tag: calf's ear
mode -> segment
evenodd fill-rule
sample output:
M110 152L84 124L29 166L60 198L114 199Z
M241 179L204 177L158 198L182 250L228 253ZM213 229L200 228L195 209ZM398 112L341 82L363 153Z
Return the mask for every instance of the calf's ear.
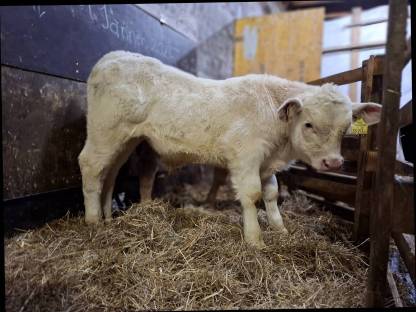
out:
M303 105L300 99L296 98L291 98L287 100L278 108L278 115L279 119L284 121L288 121L290 117L296 114L298 114L302 111L302 107Z
M368 125L372 125L377 123L380 121L381 117L381 112L382 106L378 104L369 102L367 103L353 103L352 105L352 109L353 119L355 120L361 117Z

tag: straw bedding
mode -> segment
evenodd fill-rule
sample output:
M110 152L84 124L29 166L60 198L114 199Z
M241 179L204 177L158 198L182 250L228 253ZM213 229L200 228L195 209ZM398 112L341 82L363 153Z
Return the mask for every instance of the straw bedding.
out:
M136 204L116 218L111 224L96 226L85 226L82 216L61 218L36 230L24 232L5 241L6 311L81 311L172 310L225 309L252 308L359 307L364 303L364 289L367 266L361 253L348 242L351 226L340 221L330 214L321 211L301 194L295 194L283 202L281 210L289 235L280 235L269 228L264 210L259 210L259 218L267 248L259 250L248 247L243 240L239 204L220 195L219 203L227 203L215 210L194 205L195 199L202 198L202 192L193 193L193 202L189 199L190 187L176 194L176 204L181 203L181 208L172 207L173 198Z

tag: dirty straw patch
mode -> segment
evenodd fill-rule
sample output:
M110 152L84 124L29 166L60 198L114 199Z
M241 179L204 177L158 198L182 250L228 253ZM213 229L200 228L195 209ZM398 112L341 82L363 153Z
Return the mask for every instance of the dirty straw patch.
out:
M268 228L263 210L259 214L267 248L259 251L248 247L242 240L241 218L236 220L225 212L208 213L202 209L174 208L164 201L154 201L136 205L109 225L94 227L85 226L81 218L63 218L37 230L26 232L5 241L6 281L6 311L106 311L164 309L205 309L331 307L357 307L363 305L363 292L367 267L358 251L345 240L350 228L337 222L330 214L319 212L304 214L301 209L312 207L310 202L298 195L283 202L283 215L290 235L282 236Z

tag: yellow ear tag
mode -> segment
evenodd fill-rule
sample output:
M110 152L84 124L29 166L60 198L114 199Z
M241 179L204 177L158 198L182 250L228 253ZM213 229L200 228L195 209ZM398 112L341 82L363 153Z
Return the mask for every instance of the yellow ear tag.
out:
M358 135L363 134L367 134L368 130L368 126L364 120L362 119L364 118L359 118L351 125L352 134Z

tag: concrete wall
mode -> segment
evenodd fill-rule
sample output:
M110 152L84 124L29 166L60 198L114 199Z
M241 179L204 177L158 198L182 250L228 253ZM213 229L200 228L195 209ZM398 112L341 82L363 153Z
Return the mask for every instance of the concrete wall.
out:
M208 78L221 79L227 78L232 76L233 67L233 35L234 27L233 23L236 19L253 16L260 16L265 14L276 13L282 11L281 3L277 2L233 2L229 3L185 3L163 4L138 4L138 6L168 26L181 33L195 42L196 48L190 53L180 62L179 67L190 71L199 76Z
M143 4L138 4L138 6L147 12L188 37L195 42L201 42L207 39L226 25L238 18L253 16L257 16L281 11L280 3L276 2L220 2L218 3L187 3Z

